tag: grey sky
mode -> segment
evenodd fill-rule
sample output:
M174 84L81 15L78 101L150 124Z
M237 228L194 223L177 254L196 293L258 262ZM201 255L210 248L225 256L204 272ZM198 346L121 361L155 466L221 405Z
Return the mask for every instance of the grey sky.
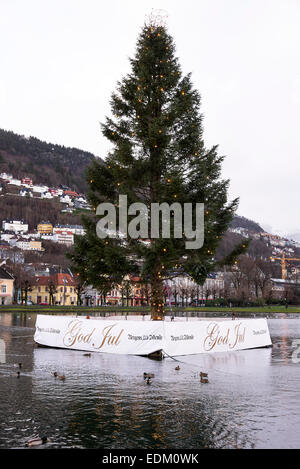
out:
M207 146L218 143L220 153L226 155L222 176L231 178L230 197L240 196L239 214L255 220L275 232L286 233L300 230L299 212L300 192L300 147L299 134L300 110L300 0L162 0L143 1L127 0L0 0L0 127L26 135L32 135L47 141L85 149L104 158L109 145L99 131L99 124L110 111L109 100L117 82L129 71L128 57L133 56L137 37L146 15L154 8L165 9L168 14L168 28L176 43L178 56L184 72L192 72L193 85L201 92L204 118L204 137Z

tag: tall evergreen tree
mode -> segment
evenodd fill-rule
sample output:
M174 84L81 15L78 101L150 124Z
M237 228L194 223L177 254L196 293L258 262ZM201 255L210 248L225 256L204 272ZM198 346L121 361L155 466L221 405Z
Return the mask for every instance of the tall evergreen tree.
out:
M94 161L88 170L89 191L88 197L95 210L100 202L109 202L115 205L118 216L119 194L127 195L128 204L141 202L150 208L152 203L191 203L195 204L201 202L205 203L204 244L200 249L186 249L184 233L182 238L175 237L175 226L171 224L170 238L153 238L149 233L149 243L136 239L118 237L103 239L97 237L95 227L96 215L83 221L87 230L86 238L77 238L73 255L73 265L82 278L100 289L120 283L126 274L139 270L143 279L151 284L151 319L162 319L164 315L164 279L169 278L175 271L189 274L199 285L204 282L209 272L216 269L215 252L237 208L238 200L228 201L227 194L229 181L220 179L223 157L217 154L217 145L207 150L203 141L202 117L200 113L200 95L193 88L190 75L183 75L175 53L175 46L165 27L151 22L144 26L138 39L135 57L131 61L131 73L120 81L111 99L112 116L102 126L103 133L113 145L113 149L109 154L104 164ZM237 256L247 248L247 242L235 248L233 252L221 262L226 264L234 262ZM193 221L195 225L195 210L193 210ZM150 216L146 222L150 224Z

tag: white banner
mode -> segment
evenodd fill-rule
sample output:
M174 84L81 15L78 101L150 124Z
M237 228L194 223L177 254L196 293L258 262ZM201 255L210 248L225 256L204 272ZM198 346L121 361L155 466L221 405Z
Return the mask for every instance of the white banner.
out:
M203 320L187 322L105 320L93 318L62 316L38 315L36 322L36 330L34 339L38 344L54 347L109 353L142 355L146 355L161 350L171 356L188 355L202 353L220 352L270 346L271 340L266 319L216 320Z
M266 319L245 319L240 320L203 320L191 322L183 322L179 323L173 322L169 322L165 324L165 344L164 349L166 353L171 356L196 354L201 353L221 352L235 350L239 350L251 348L262 347L271 345L271 340Z
M85 317L38 315L36 322L36 329L34 340L41 345L99 352L142 355L147 355L153 352L163 349L163 322L148 322L117 320L86 319Z

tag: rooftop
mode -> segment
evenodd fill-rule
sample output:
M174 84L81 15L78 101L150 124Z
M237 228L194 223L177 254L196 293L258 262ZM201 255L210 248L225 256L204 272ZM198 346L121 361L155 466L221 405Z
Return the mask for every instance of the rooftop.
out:
M3 279L8 279L13 280L14 278L11 274L7 272L4 268L0 267L0 278Z

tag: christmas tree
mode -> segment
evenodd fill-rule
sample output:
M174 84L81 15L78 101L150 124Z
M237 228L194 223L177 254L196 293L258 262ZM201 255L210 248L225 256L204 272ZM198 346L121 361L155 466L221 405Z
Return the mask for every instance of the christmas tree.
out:
M228 201L227 193L229 181L221 179L221 165L224 157L218 155L217 146L207 149L204 144L199 92L193 89L190 75L184 76L175 53L175 45L165 26L152 19L144 26L138 39L135 57L130 60L132 72L118 83L116 92L112 94L111 103L112 114L102 126L103 133L113 145L113 149L108 155L104 163L95 161L88 170L89 191L88 197L96 213L83 220L87 233L85 237L77 238L72 258L74 268L83 280L104 292L121 283L126 275L139 272L140 277L151 286L151 319L162 319L164 315L164 281L179 272L190 275L198 284L202 284L209 273L217 268L214 254L237 208L238 200ZM168 236L163 236L163 220L155 237L151 231L151 216L144 212L139 218L139 226L149 226L148 241L138 236L128 238L128 233L121 235L120 223L113 227L114 237L98 238L95 225L99 217L96 210L100 203L111 203L115 208L117 221L120 215L120 195L127 197L127 204L139 203L150 209L154 204L192 204L192 226L195 227L197 214L196 203L204 203L204 244L196 249L187 249L186 239L191 235L184 233L184 228L174 221L175 208L171 212ZM235 247L233 252L218 264L229 264L235 262L237 256L247 248L247 242ZM135 220L134 213L128 214L129 223Z

